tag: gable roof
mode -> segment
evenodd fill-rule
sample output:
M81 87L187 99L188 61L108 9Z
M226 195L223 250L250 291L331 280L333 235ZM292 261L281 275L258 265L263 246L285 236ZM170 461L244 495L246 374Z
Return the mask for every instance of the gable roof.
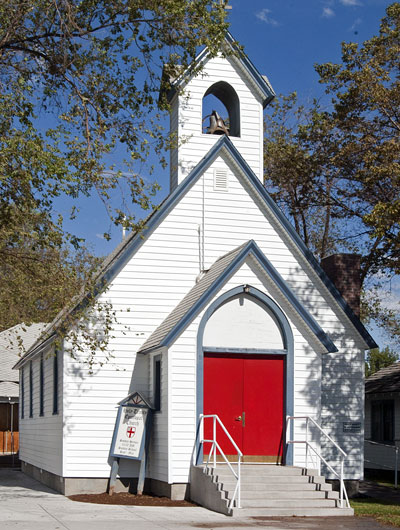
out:
M138 353L146 353L162 346L169 346L191 322L235 271L241 266L248 256L252 256L258 263L289 302L307 326L323 346L327 352L337 352L337 348L315 320L304 307L254 241L250 240L232 251L219 258L147 340Z
M275 93L268 79L265 75L261 75L255 66L245 53L237 46L236 41L229 31L227 32L224 40L225 48L226 46L231 54L236 58L237 62L251 82L256 88L262 97L264 109L274 98ZM169 80L171 87L165 95L169 104L177 92L187 83L187 71L183 71L175 80ZM202 64L209 58L209 50L205 47L196 58L193 64L193 68Z
M128 235L104 261L99 273L98 280L99 284L110 283L128 262L137 250L151 233L155 229L218 156L225 154L246 178L264 206L269 210L287 235L293 247L299 255L311 268L321 283L328 291L340 308L350 321L367 348L378 348L377 344L347 303L333 283L321 267L312 253L306 246L281 210L273 200L260 181L234 145L228 136L222 135L206 155L202 158L189 174L174 190L148 217L143 224L144 228ZM56 330L63 322L62 316L73 310L68 310L64 308L45 331L46 341L50 341ZM36 354L41 348L42 342L38 341L17 364L18 369L31 356ZM75 302L75 308L86 299L84 295Z
M21 352L28 351L31 346L36 342L47 325L44 323L34 323L28 326L22 323L14 326L0 333L0 382L19 382L19 375L17 371L13 370L13 367L21 357Z
M377 393L396 392L400 392L400 362L396 362L391 365L382 369L368 377L365 382L365 393L368 394Z

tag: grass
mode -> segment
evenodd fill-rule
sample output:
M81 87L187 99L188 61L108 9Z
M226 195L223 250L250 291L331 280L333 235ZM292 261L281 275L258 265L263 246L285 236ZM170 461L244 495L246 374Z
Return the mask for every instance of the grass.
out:
M355 515L360 516L366 516L373 517L380 522L384 524L389 524L400 528L400 505L383 499L367 498L355 498L350 501L351 505L355 512Z

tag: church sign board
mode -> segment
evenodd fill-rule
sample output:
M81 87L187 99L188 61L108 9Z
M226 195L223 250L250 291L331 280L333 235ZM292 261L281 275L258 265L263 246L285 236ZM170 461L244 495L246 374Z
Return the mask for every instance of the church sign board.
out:
M117 418L111 451L111 456L116 457L120 457L132 459L141 459L145 442L146 427L149 410L148 408L128 405L120 405Z
M120 458L124 458L138 460L141 462L138 480L137 495L141 495L143 491L146 468L146 454L151 426L152 407L139 392L134 392L122 401L119 404L118 412L110 451L110 455L113 459L109 485L109 494L112 495L114 491L119 467L119 462Z

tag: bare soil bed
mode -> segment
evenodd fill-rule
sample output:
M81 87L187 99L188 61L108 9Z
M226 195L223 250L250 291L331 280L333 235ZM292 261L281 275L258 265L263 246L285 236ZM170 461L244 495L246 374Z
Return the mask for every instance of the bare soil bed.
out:
M118 493L114 493L111 497L108 493L94 494L78 494L69 496L68 498L74 501L99 504L120 505L154 506L175 507L193 507L196 505L184 500L172 500L166 497L160 497L149 495L137 495L129 493L122 492Z

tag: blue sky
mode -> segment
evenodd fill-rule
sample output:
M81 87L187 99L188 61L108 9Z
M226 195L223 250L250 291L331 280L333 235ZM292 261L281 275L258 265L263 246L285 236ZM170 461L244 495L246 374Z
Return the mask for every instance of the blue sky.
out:
M380 0L309 0L305 1L293 0L251 0L247 2L240 0L231 0L232 9L229 16L232 33L245 47L247 53L259 69L269 77L276 93L288 93L296 90L303 99L318 96L323 92L323 87L318 82L318 76L314 70L314 63L340 62L340 44L344 41L362 42L378 32L380 19L384 16L386 7L392 2Z
M318 83L318 76L314 69L314 63L340 62L342 41L362 42L378 33L380 20L385 14L385 8L393 2L378 0L248 0L230 0L231 9L228 15L231 25L230 30L233 35L244 47L245 51L261 73L267 75L276 93L284 95L296 90L301 101L324 97L324 87ZM81 212L73 224L69 223L65 226L77 235L85 238L94 252L100 255L108 254L121 241L121 229L111 229L112 239L108 242L103 239L102 234L110 229L110 223L104 208L95 196L80 201ZM168 194L169 178L168 171L155 171L154 179L161 185L161 190L157 198L157 203ZM139 218L148 214L137 211ZM69 204L65 203L65 214ZM374 336L380 342L378 334ZM397 304L397 294L394 300Z

